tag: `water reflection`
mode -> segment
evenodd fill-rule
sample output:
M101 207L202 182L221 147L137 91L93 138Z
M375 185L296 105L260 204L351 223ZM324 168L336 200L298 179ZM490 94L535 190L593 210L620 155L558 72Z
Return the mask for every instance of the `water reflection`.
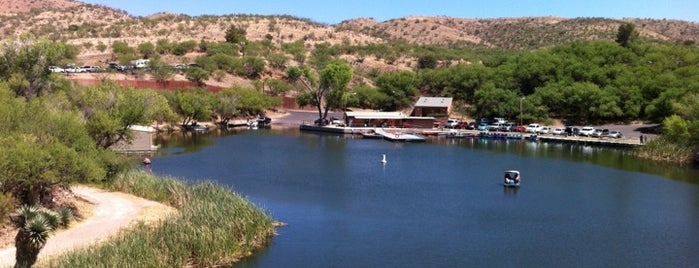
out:
M676 180L699 184L699 177L695 175L699 169L694 166L682 166L643 159L633 156L630 152L631 148L607 147L582 144L543 142L537 142L525 140L515 140L471 139L455 139L433 138L430 142L451 146L462 146L478 150L486 150L501 153L510 153L518 155L562 159L578 162L582 162L629 171L639 172L658 175Z
M238 267L524 267L582 266L587 267L688 267L699 262L697 232L699 224L699 187L650 175L669 171L677 180L698 172L688 167L681 172L671 171L674 167L663 167L643 173L650 163L629 158L626 150L566 144L471 139L453 140L434 138L425 143L392 143L387 141L354 139L349 135L332 135L273 129L236 132L213 138L195 153L158 156L156 173L191 179L211 179L232 187L258 205L270 211L275 219L288 223L273 240L271 245L253 258L247 259ZM521 171L524 178L521 189L502 187L502 170L514 169ZM388 163L380 165L381 154L386 154ZM502 252L508 252L508 258L502 258Z

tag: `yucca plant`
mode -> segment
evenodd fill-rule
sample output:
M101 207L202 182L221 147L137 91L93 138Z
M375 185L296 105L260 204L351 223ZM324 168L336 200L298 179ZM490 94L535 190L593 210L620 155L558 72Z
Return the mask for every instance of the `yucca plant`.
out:
M45 245L51 233L58 227L67 224L63 221L64 217L61 214L34 206L29 206L25 205L16 210L11 219L14 225L18 228L18 232L15 238L16 256L16 262L15 267L30 267L36 262L39 252Z
M68 207L61 207L57 212L59 217L60 217L61 226L65 228L73 220L74 216L73 210Z

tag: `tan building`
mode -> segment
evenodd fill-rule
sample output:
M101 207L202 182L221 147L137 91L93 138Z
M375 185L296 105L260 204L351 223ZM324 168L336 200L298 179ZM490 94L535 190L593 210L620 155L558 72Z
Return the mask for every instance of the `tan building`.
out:
M158 147L153 144L153 136L156 130L152 127L146 126L131 126L130 128L133 133L133 139L129 142L125 142L123 141L113 145L110 148L118 152L123 153L148 154L152 152L157 150Z
M448 117L451 111L452 107L452 102L453 98L449 97L420 97L416 103L414 107L413 111L411 115L418 117Z

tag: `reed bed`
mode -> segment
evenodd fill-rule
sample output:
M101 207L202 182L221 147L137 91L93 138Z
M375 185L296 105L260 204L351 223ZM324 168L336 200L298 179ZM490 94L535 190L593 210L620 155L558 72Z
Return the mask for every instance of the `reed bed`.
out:
M120 233L114 238L95 246L68 253L52 259L43 264L52 267L210 267L230 264L242 257L250 255L257 248L264 246L274 234L274 223L269 214L261 210L239 195L227 188L212 182L204 182L190 184L170 178L157 177L143 172L129 172L115 179L108 188L168 204L178 209L178 214L155 225L139 224Z
M633 152L636 156L656 161L660 161L684 164L688 164L694 162L694 147L687 144L679 144L671 142L661 136L651 140L642 146L639 147Z

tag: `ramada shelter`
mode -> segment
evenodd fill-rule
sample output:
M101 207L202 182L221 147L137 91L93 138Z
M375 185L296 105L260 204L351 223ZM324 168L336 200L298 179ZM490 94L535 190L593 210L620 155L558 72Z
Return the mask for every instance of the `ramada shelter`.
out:
M432 128L435 117L429 117L407 116L401 112L357 112L347 111L345 114L345 122L348 127L388 127L411 128Z

